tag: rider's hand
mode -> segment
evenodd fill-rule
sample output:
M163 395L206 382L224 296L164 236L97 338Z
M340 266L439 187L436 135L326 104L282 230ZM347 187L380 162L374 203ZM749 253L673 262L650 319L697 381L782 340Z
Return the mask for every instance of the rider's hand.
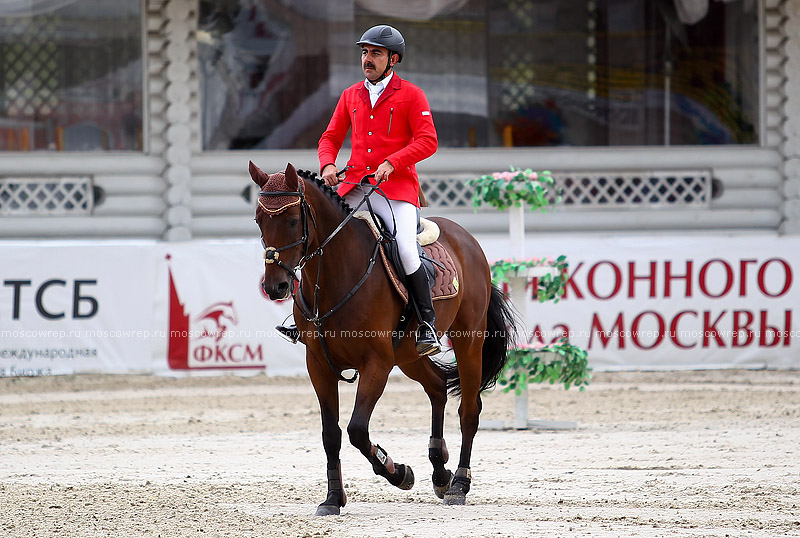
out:
M337 171L336 166L332 164L327 164L324 168L321 173L322 178L326 184L332 187L337 185L340 181L340 178L336 175Z
M380 181L388 179L388 177L395 169L393 165L387 161L380 164L375 173L375 177L376 181Z

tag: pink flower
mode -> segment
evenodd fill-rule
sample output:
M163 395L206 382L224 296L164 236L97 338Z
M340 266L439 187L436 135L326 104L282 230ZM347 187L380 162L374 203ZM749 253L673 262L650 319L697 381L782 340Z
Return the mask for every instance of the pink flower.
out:
M495 172L491 174L493 178L499 180L503 180L508 181L512 180L515 176L516 174L512 172Z
M491 177L496 180L502 180L510 182L516 180L521 180L534 181L538 180L538 173L534 171L529 172L519 171L505 171L501 172L492 172ZM488 175L483 177L489 177Z

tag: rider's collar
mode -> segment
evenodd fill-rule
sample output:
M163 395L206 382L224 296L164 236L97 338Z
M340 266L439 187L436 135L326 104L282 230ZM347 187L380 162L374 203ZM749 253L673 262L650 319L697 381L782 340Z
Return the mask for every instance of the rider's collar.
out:
M373 83L368 79L365 78L364 83L365 86L370 93L379 96L388 85L394 74L393 69L386 77L374 83Z

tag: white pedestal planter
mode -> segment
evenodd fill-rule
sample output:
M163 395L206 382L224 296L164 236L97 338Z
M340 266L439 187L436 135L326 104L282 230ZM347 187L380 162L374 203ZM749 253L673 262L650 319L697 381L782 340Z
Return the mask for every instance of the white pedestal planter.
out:
M515 411L513 421L482 421L480 425L481 429L515 429L519 430L534 429L547 429L568 430L577 428L577 422L532 420L528 417L528 393L526 387L515 395ZM521 333L526 341L528 332L526 316L526 288L528 280L535 277L541 278L546 275L558 276L559 268L543 265L526 268L522 270L518 270L515 275L509 278L510 293L511 301L518 313ZM518 207L509 208L509 228L511 248L511 253L514 259L519 260L525 259L525 230L524 217L525 207L523 203Z

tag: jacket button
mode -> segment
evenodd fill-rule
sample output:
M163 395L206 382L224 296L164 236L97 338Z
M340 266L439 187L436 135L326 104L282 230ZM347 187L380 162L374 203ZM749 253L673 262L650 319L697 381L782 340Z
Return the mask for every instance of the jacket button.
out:
M370 119L374 119L374 115L370 115Z
M372 152L372 149L368 149L367 152L370 153Z
M373 134L370 130L370 132L368 132L368 135L372 135Z
M370 166L368 166L367 165L366 170L370 170Z

